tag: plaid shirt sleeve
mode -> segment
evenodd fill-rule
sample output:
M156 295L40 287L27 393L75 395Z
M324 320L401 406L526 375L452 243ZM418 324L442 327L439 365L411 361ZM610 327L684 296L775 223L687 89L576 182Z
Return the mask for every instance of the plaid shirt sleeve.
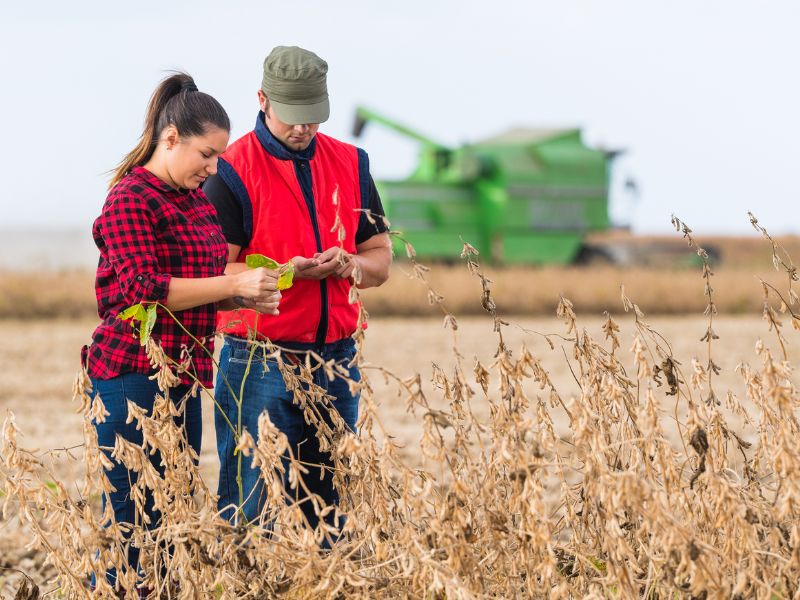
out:
M144 301L166 301L171 274L160 272L156 246L152 211L143 195L132 194L127 190L122 190L119 194L109 200L96 223L97 230L106 245L106 257L117 275L120 289L127 304L134 304Z

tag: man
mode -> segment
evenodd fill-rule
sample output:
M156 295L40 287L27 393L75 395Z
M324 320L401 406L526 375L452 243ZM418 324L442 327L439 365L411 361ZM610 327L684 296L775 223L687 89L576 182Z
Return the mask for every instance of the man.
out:
M349 364L356 352L352 335L357 328L358 306L349 302L351 285L363 288L381 285L388 277L392 248L381 217L383 210L364 151L317 132L320 124L330 117L326 81L327 63L312 52L296 47L275 47L264 62L262 87L258 92L260 110L254 130L233 143L218 161L218 175L210 177L203 188L216 209L229 246L227 274L246 269L245 256L258 252L283 263L292 260L295 269L293 286L282 293L278 316L260 315L249 309L251 299L239 298L243 310L221 313L219 327L226 333L215 390L218 407L215 418L220 465L219 506L224 516L235 521L257 519L265 502L265 488L258 469L251 468L251 459L234 453L236 443L231 426L240 423L256 439L259 415L266 409L272 422L287 435L292 452L309 470L303 483L329 507L339 502L332 482L330 453L321 451L313 425L308 425L274 362L264 360L259 348L250 361L252 347L246 341L250 332L289 350L285 363L305 362L309 350L346 368L354 381L360 378L357 367ZM342 377L328 378L324 369L314 370L314 382L333 398L332 403L350 429L355 430L359 400ZM301 485L291 491L286 474L285 493L299 501L310 527L317 527L319 520ZM246 376L240 412L231 391L238 395ZM331 510L325 521L337 526Z

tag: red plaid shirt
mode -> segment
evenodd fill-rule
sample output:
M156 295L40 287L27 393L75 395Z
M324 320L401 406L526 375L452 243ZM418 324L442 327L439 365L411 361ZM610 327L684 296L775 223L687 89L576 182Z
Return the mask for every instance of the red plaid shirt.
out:
M107 379L129 372L149 374L154 372L138 339L133 336L130 322L117 319L117 314L129 306L144 301L166 302L171 277L196 278L222 275L227 262L228 248L217 219L215 209L200 189L185 192L175 190L142 167L134 167L109 193L101 213L94 223L93 236L100 253L95 286L99 315L102 321L93 334L93 344L83 347L82 360L92 378ZM159 309L152 337L160 342L168 357L180 362L183 348L191 351L193 372L206 387L212 386L212 361L163 310ZM173 313L186 329L212 350L217 308L213 303ZM182 376L183 383L191 383L191 378Z

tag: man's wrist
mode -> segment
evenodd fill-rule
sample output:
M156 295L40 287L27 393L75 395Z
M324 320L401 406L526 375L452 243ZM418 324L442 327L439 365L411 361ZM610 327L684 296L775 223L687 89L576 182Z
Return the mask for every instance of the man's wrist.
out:
M349 278L354 286L360 284L363 278L363 259L355 253L350 255L350 259L353 265L353 269Z

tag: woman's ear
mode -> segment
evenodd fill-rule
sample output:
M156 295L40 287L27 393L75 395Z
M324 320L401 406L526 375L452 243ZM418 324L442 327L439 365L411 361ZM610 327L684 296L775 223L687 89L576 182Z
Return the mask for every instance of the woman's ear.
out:
M167 126L162 134L162 139L165 141L167 150L170 150L179 142L180 138L178 131L174 125Z

